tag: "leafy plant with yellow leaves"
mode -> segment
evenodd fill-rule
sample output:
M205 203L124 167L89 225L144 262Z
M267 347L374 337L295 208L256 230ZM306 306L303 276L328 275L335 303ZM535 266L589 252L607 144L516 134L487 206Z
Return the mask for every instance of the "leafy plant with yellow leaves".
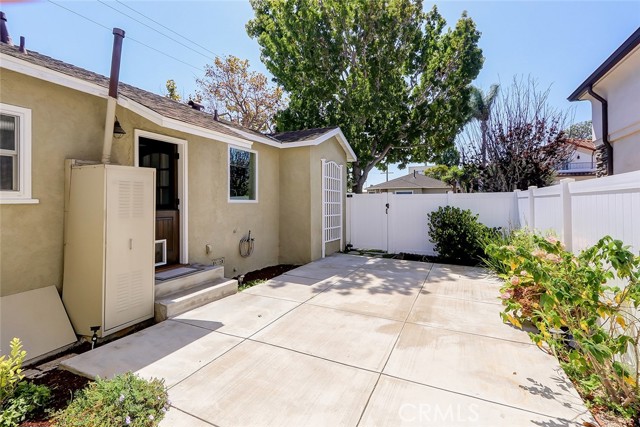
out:
M530 333L532 340L541 347L547 342L550 351L555 353L570 373L592 383L596 379L605 396L604 403L626 415L637 414L640 410L640 402L638 381L640 329L638 310L640 303L640 256L636 256L620 241L606 236L593 246L576 255L566 251L561 242L552 237L532 236L536 249L510 245L490 245L485 249L489 257L505 266L501 275L506 281L501 293L506 308L501 314L504 320L520 327L524 320L530 321L537 327L538 333Z

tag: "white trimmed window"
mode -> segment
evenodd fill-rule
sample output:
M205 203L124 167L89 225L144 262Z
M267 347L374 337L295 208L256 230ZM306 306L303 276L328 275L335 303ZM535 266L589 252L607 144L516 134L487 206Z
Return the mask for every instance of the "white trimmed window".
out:
M258 171L257 160L257 152L229 146L229 166L228 170L229 174L229 202L256 202L258 199L258 190L257 175Z
M414 190L398 190L393 193L395 194L414 194L413 191Z
M38 203L38 200L31 199L31 110L24 108L0 103L0 204Z

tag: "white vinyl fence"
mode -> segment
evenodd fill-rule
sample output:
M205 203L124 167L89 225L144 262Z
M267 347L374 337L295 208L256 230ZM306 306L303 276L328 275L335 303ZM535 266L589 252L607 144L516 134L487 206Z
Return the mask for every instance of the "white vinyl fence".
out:
M347 239L355 248L384 250L393 253L403 252L430 255L434 254L432 243L428 239L428 213L447 205L468 209L479 215L479 220L487 226L510 228L528 227L543 232L552 231L563 240L568 249L577 252L593 244L606 235L621 240L637 254L640 250L640 171L602 178L576 182L566 180L557 185L540 189L533 187L528 190L509 193L437 194L354 194L348 196L346 209Z
M435 255L433 245L428 238L428 214L443 206L449 205L471 210L479 215L479 221L491 227L513 228L518 226L518 212L514 193L453 194L403 194L381 193L379 194L352 194L347 197L347 241L357 248L382 250L394 253L402 252L427 255Z

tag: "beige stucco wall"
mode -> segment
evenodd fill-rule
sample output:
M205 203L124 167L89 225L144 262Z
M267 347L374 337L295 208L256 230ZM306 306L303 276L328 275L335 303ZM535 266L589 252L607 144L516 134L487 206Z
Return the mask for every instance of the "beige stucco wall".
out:
M228 147L226 143L163 128L130 111L118 107L117 113L119 121L128 133L125 137L114 142L114 148L120 148L120 155L113 154L115 159L123 164L133 164L134 129L142 130L187 141L188 184L188 244L189 262L208 264L215 258L225 257L225 277L232 277L266 266L278 264L279 218L279 149L254 142L251 150L258 152L258 203L236 203L228 201ZM254 252L249 258L242 258L239 254L239 240L250 231L255 241ZM206 244L213 244L213 253L206 254Z
M62 289L64 205L64 161L69 158L99 161L101 156L106 100L57 85L2 69L0 77L0 100L4 103L32 109L32 195L41 201L35 205L0 205L0 296L8 295L52 285ZM255 203L228 203L228 144L163 128L119 106L116 115L127 133L123 138L114 140L112 154L112 164L134 165L134 128L187 140L188 154L189 262L211 263L212 258L225 257L225 275L229 277L278 263L279 247L279 196L280 192L279 157L281 150L254 142L252 149L258 152L258 181L259 201ZM238 247L240 238L250 230L255 240L255 251L249 259L240 257ZM212 244L214 249L210 255L205 252L205 244Z
M311 226L311 260L315 260L321 258L322 254L322 175L321 160L334 161L340 165L343 165L342 187L343 201L343 224L342 228L343 236L343 244L347 241L344 239L346 227L344 211L346 207L347 173L347 169L346 154L335 137L320 145L311 147L309 168L311 172L311 196L310 200L311 206L311 212L310 216ZM341 250L339 241L335 241L327 244L326 251L327 255Z
M333 161L343 165L343 210L345 205L347 182L347 169L346 154L335 137L317 146L309 147L289 148L281 150L280 159L281 198L280 219L280 263L303 264L321 258L322 244L322 180L321 160ZM330 254L340 250L340 242L327 243L326 254ZM345 231L345 225L343 221L343 235ZM301 197L304 193L309 197Z
M614 153L614 173L618 174L632 171L640 170L640 79L637 72L640 68L640 47L638 47L598 82L594 86L594 91L608 101L609 137ZM596 145L602 145L602 123L601 106L599 102L586 95L584 99L591 100L592 110L593 128L596 140Z
M279 247L280 255L280 263L291 264L303 264L311 261L311 245L310 240L311 220L310 216L311 208L310 197L302 197L310 194L311 169L306 166L310 164L310 147L300 147L280 150L280 208L279 229L280 243Z
M64 159L72 157L99 161L101 151L102 131L106 106L106 102L95 97L2 69L0 76L0 99L3 103L31 109L32 117L32 197L40 200L38 205L0 205L0 297L52 285L61 290L63 257L63 229Z

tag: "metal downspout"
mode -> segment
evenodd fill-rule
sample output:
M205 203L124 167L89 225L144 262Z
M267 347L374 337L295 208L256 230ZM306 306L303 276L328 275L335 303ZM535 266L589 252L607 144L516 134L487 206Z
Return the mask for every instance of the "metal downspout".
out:
M114 27L113 32L114 38L112 54L111 67L109 85L109 95L107 99L107 109L105 123L105 128L103 144L102 163L108 164L110 161L116 109L118 92L119 75L121 58L122 44L125 34L124 30Z
M589 85L587 91L589 94L591 96L601 103L602 123L602 139L607 151L607 175L613 175L613 148L609 140L608 135L609 131L608 120L608 101L593 91L593 85Z

